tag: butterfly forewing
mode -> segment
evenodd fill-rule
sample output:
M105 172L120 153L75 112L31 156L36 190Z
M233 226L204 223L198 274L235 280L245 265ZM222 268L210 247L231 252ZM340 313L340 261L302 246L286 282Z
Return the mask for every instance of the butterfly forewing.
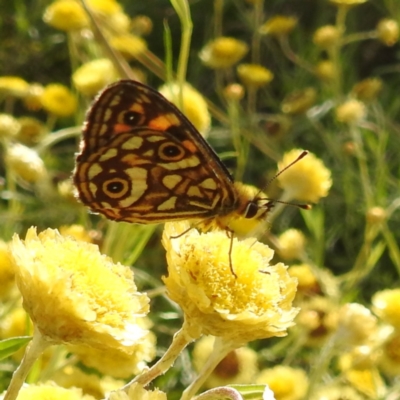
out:
M81 152L77 157L74 180L81 201L95 211L103 214L110 219L141 223L150 223L184 219L207 218L231 212L236 206L237 200L231 177L212 149L182 113L172 104L157 92L142 84L132 81L121 81L106 88L98 97L89 111L84 126Z

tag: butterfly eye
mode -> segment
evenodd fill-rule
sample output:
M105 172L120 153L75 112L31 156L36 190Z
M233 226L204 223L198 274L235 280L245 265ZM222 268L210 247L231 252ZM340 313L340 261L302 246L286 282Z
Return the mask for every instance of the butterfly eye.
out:
M259 206L254 202L249 202L246 208L244 215L245 218L249 219L253 218L258 214L259 210Z
M102 186L103 192L109 197L114 199L119 198L123 196L128 192L129 188L128 182L125 180L117 178L113 178L104 182Z
M164 161L177 161L181 159L184 156L185 152L181 147L173 143L169 142L165 143L163 143L159 148L158 154L160 158Z
M123 122L128 125L136 125L140 124L141 118L142 118L142 114L139 113L134 111L127 111L123 113Z

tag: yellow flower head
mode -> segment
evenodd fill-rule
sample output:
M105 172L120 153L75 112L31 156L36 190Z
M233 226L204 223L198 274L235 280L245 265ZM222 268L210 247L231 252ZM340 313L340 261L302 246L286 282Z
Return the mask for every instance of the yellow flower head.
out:
M325 25L316 30L313 36L313 42L319 47L323 49L329 49L337 44L341 36L340 32L336 26L330 25Z
M1 286L0 295L0 300L4 300L8 297L15 285L15 278L14 267L11 255L8 246L4 241L0 240L0 288Z
M79 241L83 241L88 243L92 243L93 241L93 235L90 234L92 233L88 231L81 225L76 224L72 225L66 226L61 226L59 229L60 234L63 236L67 237L71 237Z
M63 237L55 230L48 229L38 235L35 228L29 228L24 242L15 234L11 248L15 265L16 281L22 295L24 307L30 316L36 328L45 339L58 343L83 344L102 349L118 349L129 354L147 334L147 330L142 328L137 322L148 312L149 300L147 296L138 292L133 281L133 273L127 266L112 263L111 259L100 254L97 246Z
M36 83L32 83L34 84L29 85L29 87L26 94L23 98L23 102L25 106L28 110L37 111L41 109L42 107L41 99L44 89L43 85Z
M277 178L280 185L284 190L287 195L285 199L296 199L296 200L316 203L323 197L327 196L332 183L330 170L326 168L322 161L313 154L308 152L308 155L288 169ZM284 154L283 158L278 164L279 171L283 169L298 157L303 150L295 149Z
M67 365L66 367L56 370L56 372L51 375L51 380L58 385L64 388L78 388L82 389L84 393L90 394L97 399L103 399L112 390L116 390L124 385L124 381L114 379L108 376L102 377L98 374L85 372L75 366Z
M248 347L241 347L232 351L219 363L215 369L207 379L204 385L208 388L224 386L231 384L242 384L253 383L254 377L258 372L257 361L258 356L256 352ZM213 346L215 338L211 336L204 336L196 342L193 351L193 363L195 368L199 373L214 350L214 346Z
M194 339L202 334L217 336L240 345L256 339L285 335L287 328L293 325L293 320L298 310L291 305L296 292L296 280L289 276L286 266L281 263L269 265L273 252L269 247L251 238L241 241L233 239L231 255L229 251L231 243L225 232L217 231L202 233L192 229L177 238L173 238L188 227L184 223L169 223L164 226L163 244L167 251L168 277L164 277L169 297L182 307L190 333ZM232 274L230 267L230 257L236 276Z
M379 367L387 376L392 377L398 377L400 374L400 330L394 330L386 339L381 347L378 361Z
M139 56L146 51L147 47L146 43L143 39L138 36L126 33L120 35L111 37L109 41L111 46L122 54L127 60L134 59Z
M21 126L18 120L11 115L9 114L0 114L0 139L7 138L7 139L11 139L16 137L20 130Z
M115 378L128 378L134 374L137 375L147 366L147 363L153 360L156 354L156 340L155 336L150 330L145 335L131 347L129 353L116 349L100 349L89 347L84 345L76 346L68 346L72 353L86 366L90 368L94 368L103 374L111 376ZM138 326L145 330L151 327L149 320L143 318L137 321Z
M302 114L308 111L314 104L316 100L317 94L316 89L309 87L302 90L299 90L291 93L287 96L285 98L282 102L281 107L283 113L293 115L297 115Z
M278 366L261 371L256 380L256 384L267 384L274 394L277 400L300 400L304 398L308 388L308 378L306 374L302 369L294 368L287 366Z
M148 35L152 32L153 28L153 23L151 19L148 16L144 15L138 15L134 17L133 17L131 21L130 26L132 32L137 35L144 36Z
M331 82L336 78L337 74L337 70L333 62L328 60L324 60L317 63L315 67L315 72L316 76L322 81L325 82Z
M320 286L317 279L312 270L308 264L299 264L290 266L289 270L289 274L294 277L298 280L298 294L307 295L309 296L321 292Z
M24 97L28 91L29 85L25 80L19 77L15 76L0 76L0 95L5 96Z
M304 253L304 251L306 240L304 234L300 231L296 229L289 229L284 232L278 237L278 252L281 258L285 260L289 260L300 259Z
M268 34L274 36L280 36L287 35L292 32L297 25L297 18L279 15L278 15L269 19L260 27L259 32L262 34Z
M245 92L244 87L236 82L225 87L223 92L224 96L228 101L232 101L237 102L243 99Z
M377 34L380 41L387 46L391 47L398 42L399 38L399 26L397 21L393 19L383 19L379 21L379 22L376 28Z
M199 55L202 62L207 66L211 68L218 69L227 68L232 66L241 60L245 56L248 51L248 47L246 43L237 39L230 37L220 37L208 43L201 51Z
M6 162L11 171L19 178L30 183L34 183L43 180L47 177L47 172L43 160L39 156L36 151L21 144L17 143L7 148L5 159Z
M28 146L31 146L36 144L42 139L46 132L46 129L43 123L39 120L35 118L29 117L22 117L18 120L20 124L20 129L17 136L17 140L22 143Z
M387 290L380 291L375 294L372 299L373 309L376 315L377 315L385 322L393 326L400 331L400 289L385 289Z
M245 86L254 87L256 88L264 86L271 82L274 76L272 72L266 68L260 65L256 64L241 64L237 67L237 71L239 78Z
M348 8L362 4L366 2L368 0L330 0L330 2L337 6L344 7L348 7Z
M76 111L77 107L77 100L75 96L66 86L59 84L50 84L45 87L43 92L41 96L41 102L42 106L46 111L59 117L66 117L72 115Z
M302 331L308 332L306 344L307 347L320 347L335 330L337 326L337 308L335 304L326 297L318 296L312 297L301 305L301 310L297 319L296 320L297 324Z
M112 63L109 59L104 58L102 59L97 59L84 64L75 71L72 76L72 80L75 87L78 91L87 96L93 96L96 94L107 85L117 80L118 78L118 74Z
M130 385L127 392L123 389L113 392L109 395L108 400L167 400L167 394L157 389L155 389L152 391L146 389L138 383L135 383Z
M381 79L377 78L369 78L359 82L352 87L352 92L359 100L364 101L370 101L376 99L382 90L383 83Z
M211 119L206 100L202 95L189 84L185 83L182 90L182 111L185 115L202 135L206 137L211 123ZM179 104L179 86L175 83L169 83L171 84L166 84L159 88L160 93L172 103Z
M348 303L341 307L338 313L338 329L337 334L341 345L352 346L364 344L371 340L376 333L377 323L376 319L367 308L357 303Z
M45 11L43 18L44 21L51 26L57 29L65 31L71 31L81 29L88 26L88 18L84 10L79 2L72 0L57 0L48 6Z
M360 121L365 118L366 112L366 107L360 100L350 99L340 105L336 109L336 119L340 122L345 123L350 125L352 124L356 124Z
M84 400L96 400L93 396L83 394L81 389L76 388L72 388L68 389L58 386L53 383L44 383L46 384L27 385L22 388L18 394L17 400Z

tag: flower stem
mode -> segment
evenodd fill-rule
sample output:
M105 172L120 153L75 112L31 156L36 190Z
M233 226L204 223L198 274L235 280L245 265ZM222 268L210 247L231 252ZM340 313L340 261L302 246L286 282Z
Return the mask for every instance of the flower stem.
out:
M197 377L184 392L180 400L190 400L197 392L201 387L205 381L221 361L228 353L236 348L231 342L227 342L220 338L215 338L214 346L213 351Z
M184 325L174 336L171 345L158 362L154 365L151 368L135 378L122 388L127 391L130 386L134 383L138 383L144 386L148 384L160 375L164 373L172 366L176 359L181 353L188 344L193 341L193 337L189 335Z
M45 340L44 340L42 336L36 328L34 333L33 338L31 342L26 349L25 354L18 368L13 374L12 378L6 393L3 400L14 400L17 398L19 391L23 384L31 368L34 363L47 347L48 347L52 344Z

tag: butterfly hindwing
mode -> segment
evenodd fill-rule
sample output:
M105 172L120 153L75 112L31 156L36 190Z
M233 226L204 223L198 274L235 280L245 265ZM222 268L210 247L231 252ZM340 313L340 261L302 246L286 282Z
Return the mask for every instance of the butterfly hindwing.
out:
M142 223L162 222L181 219L194 219L211 217L230 210L235 207L236 200L230 175L213 150L182 113L172 104L157 92L142 84L124 80L111 85L100 94L89 111L84 126L83 139L74 174L74 179L81 201L94 211L99 212L111 219Z

